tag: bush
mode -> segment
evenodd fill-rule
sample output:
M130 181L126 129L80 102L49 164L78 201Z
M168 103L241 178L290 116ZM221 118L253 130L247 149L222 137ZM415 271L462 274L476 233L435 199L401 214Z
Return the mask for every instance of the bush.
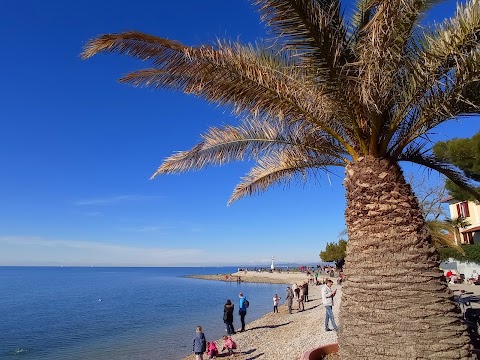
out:
M444 247L438 249L441 261L446 260L450 258L452 258L456 260L462 260L464 259L464 255L458 250L454 248L448 247Z
M480 264L480 243L475 245L465 245L460 248L464 251L464 255L458 249L449 247L445 248L439 248L440 260L447 260L448 258L452 258L456 260L473 262L479 264Z
M480 245L468 245L464 247L465 255L466 253L465 259L466 257L467 261L476 262L474 263L480 264Z

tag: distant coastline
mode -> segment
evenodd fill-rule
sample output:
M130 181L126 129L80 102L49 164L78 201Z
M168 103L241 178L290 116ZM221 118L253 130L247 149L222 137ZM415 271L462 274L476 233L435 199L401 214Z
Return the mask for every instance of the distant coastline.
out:
M219 281L230 282L238 282L259 283L284 284L290 284L286 279L278 279L258 276L256 277L245 275L242 273L236 273L232 274L226 274L204 275L188 275L184 277L198 279Z
M198 279L231 282L261 283L282 284L295 284L293 283L301 284L304 282L308 281L308 275L303 272L292 271L288 272L278 272L242 271L238 271L240 272L217 274L200 275L192 274L185 277Z

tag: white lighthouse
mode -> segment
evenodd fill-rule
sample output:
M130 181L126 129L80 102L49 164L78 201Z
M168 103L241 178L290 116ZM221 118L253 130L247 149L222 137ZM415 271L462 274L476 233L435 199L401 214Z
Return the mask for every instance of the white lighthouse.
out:
M271 260L271 266L270 267L273 272L274 268L274 258L272 255Z

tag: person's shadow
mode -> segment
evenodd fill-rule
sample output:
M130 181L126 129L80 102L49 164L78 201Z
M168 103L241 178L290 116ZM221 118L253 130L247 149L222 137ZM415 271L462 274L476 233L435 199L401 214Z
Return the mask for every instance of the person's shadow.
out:
M263 326L253 327L247 330L266 329L264 328L270 329L279 328L277 327L285 326L291 323L289 322L286 323L273 325L267 325Z
M247 356L246 360L253 360L258 358L265 354L264 353L260 353L248 358ZM249 355L255 352L257 350L255 349L251 349L243 352L240 353L244 355Z
M237 352L234 354L241 355L245 355L247 356L255 352L257 349L255 348L244 351ZM246 360L253 360L258 358L263 355L264 355L264 353L260 353L251 357L247 357ZM217 356L217 358L227 358L229 357L228 353L219 353Z
M246 360L253 360L258 358L262 356L263 355L265 354L263 353L259 353L261 354L258 354L252 357L247 358Z

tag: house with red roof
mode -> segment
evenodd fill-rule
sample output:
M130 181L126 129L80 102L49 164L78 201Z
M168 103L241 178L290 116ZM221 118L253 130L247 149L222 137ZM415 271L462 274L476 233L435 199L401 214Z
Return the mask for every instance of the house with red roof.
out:
M451 219L454 220L461 216L465 219L468 225L458 228L458 232L455 236L456 244L469 244L480 243L480 202L476 201L460 201L450 196L442 201L449 204Z

